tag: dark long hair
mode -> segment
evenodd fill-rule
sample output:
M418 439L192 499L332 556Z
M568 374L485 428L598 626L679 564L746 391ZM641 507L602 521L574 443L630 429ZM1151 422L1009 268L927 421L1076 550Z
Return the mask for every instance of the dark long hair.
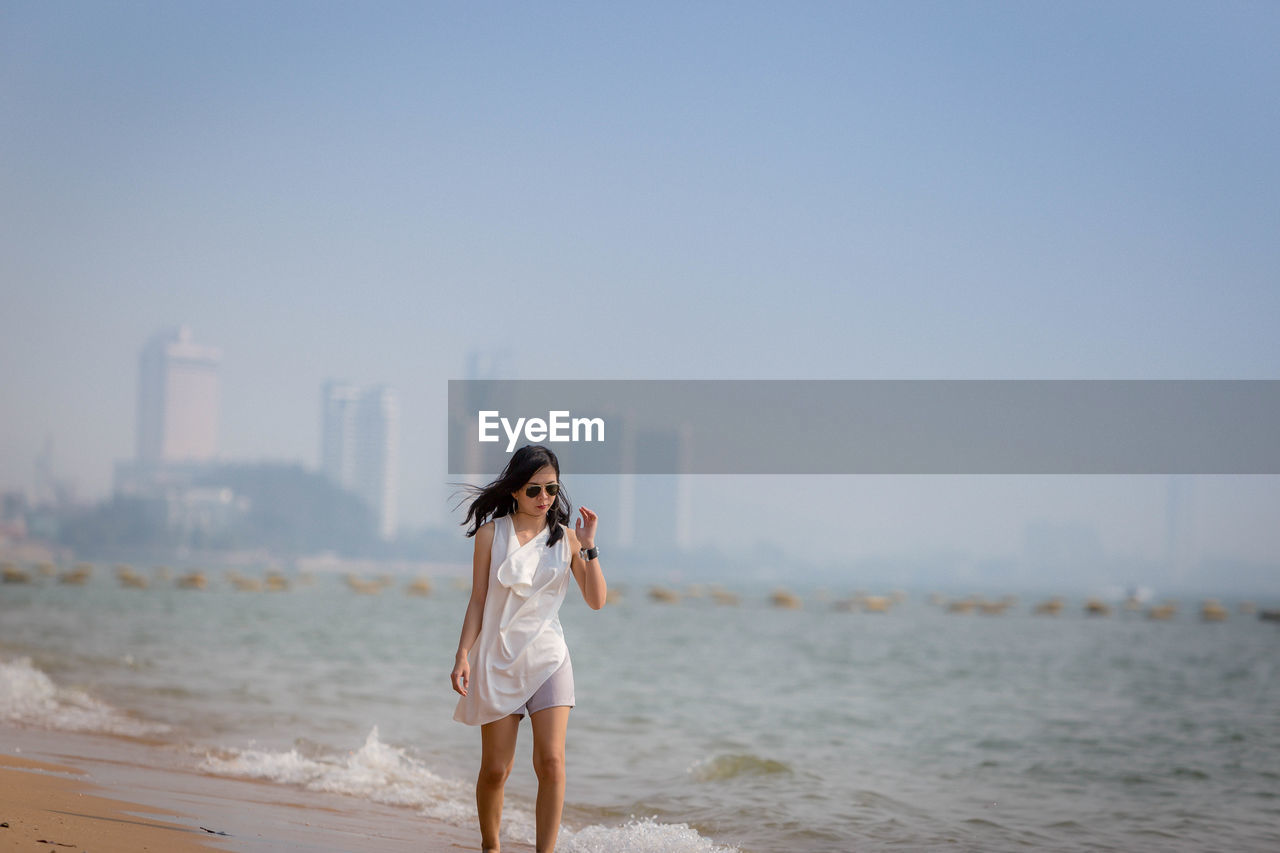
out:
M472 538L482 525L493 519L509 515L515 511L516 503L511 493L525 486L536 472L548 464L555 470L557 482L561 478L557 456L544 445L526 445L515 452L498 478L482 487L462 486L471 497L462 526L470 526L465 535ZM561 487L547 512L546 521L549 529L548 546L554 546L563 535L563 526L571 517L572 505L562 483Z

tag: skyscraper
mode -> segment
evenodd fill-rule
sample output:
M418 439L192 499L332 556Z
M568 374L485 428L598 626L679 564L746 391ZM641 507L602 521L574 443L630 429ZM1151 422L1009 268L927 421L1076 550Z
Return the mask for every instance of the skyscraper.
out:
M397 503L398 497L399 402L396 390L388 386L361 386L330 380L323 385L321 468L332 481L360 497L374 513L380 536L390 540L395 534L398 523Z
M161 331L144 346L140 357L137 408L136 459L141 466L178 462L207 462L215 460L218 450L219 386L218 368L222 356L218 349L193 343L189 327L182 326Z
M624 423L625 432L622 469L625 473L619 479L618 535L620 544L662 550L689 548L691 542L689 477L682 473L686 470L690 442L688 434L678 429L647 429ZM634 471L678 471L682 474L638 474Z

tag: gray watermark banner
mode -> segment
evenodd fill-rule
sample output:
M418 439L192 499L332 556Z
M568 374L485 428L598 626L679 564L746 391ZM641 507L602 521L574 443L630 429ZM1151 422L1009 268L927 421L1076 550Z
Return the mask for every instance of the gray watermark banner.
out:
M545 444L558 455L563 469L590 474L1280 474L1280 380L450 380L449 385L449 474L493 478L506 464L514 450L526 444Z

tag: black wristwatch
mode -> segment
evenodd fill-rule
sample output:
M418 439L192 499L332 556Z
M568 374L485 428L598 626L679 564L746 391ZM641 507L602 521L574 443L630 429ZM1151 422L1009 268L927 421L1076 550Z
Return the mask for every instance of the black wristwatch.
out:
M594 559L597 559L599 552L597 547L594 546L588 549L584 548L579 550L580 555L588 562Z

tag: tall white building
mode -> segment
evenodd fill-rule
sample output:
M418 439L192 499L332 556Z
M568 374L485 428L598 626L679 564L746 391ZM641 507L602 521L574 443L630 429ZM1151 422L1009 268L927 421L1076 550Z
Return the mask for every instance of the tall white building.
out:
M332 481L359 496L373 510L381 537L388 540L394 537L398 525L399 403L396 390L388 386L361 386L330 380L323 385L321 468Z
M656 549L687 549L692 543L690 480L687 471L691 441L687 432L679 429L640 429L629 423L623 425L624 432L622 469L625 473L619 479L619 498L616 530L620 544ZM678 474L634 474L650 470L682 472Z
M218 370L221 357L220 349L193 343L189 327L183 326L158 332L143 348L140 358L137 410L136 459L139 464L150 465L177 462L207 462L215 460L218 450L218 430L220 395Z

